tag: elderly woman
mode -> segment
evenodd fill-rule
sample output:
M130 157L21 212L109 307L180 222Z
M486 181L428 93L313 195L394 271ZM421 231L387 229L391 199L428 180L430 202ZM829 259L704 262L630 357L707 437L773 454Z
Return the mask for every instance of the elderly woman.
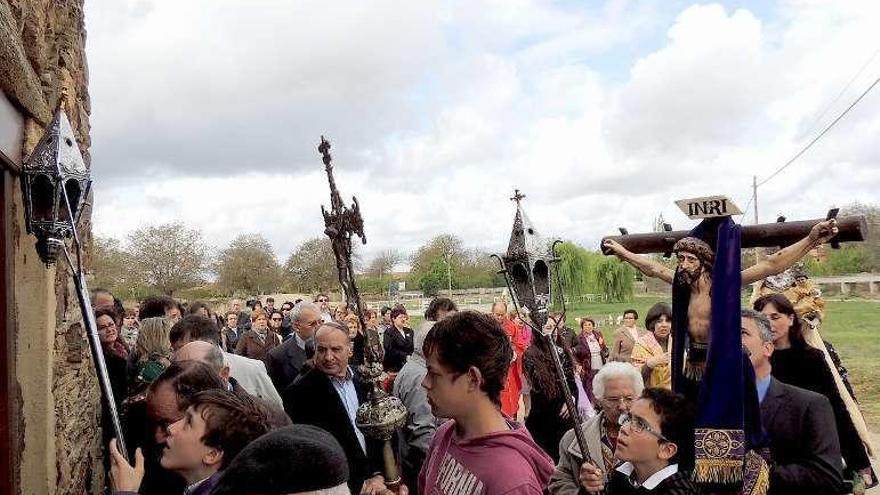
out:
M670 364L671 348L672 310L667 304L660 302L651 307L645 318L645 327L649 332L642 335L635 342L631 357L632 364L641 370L647 387L658 387L671 390L671 368Z
M586 456L580 450L573 430L567 430L559 444L559 453L560 457L548 487L549 493L553 495L576 495L583 493L579 480L581 466L586 462L592 463L609 476L616 463L614 456L620 427L618 421L621 415L628 412L633 401L640 396L644 388L644 384L641 374L630 363L616 362L609 362L594 377L592 387L600 407L600 413L586 421L582 427L586 442L587 451Z

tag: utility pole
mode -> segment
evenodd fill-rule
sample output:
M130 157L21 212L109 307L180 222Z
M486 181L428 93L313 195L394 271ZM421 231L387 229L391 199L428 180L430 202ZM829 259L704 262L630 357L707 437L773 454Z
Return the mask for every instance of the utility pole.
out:
M754 222L756 225L759 223L758 208L757 185L757 177L753 175L753 192L754 214Z
M446 255L447 272L448 292L448 297L452 300L451 277L451 258L452 252L450 250L445 253Z
M758 209L757 186L757 177L753 175L753 198L752 198L754 205L754 222L756 226L759 222L758 217ZM761 252L760 248L754 248L755 259L755 263L760 262L761 256Z

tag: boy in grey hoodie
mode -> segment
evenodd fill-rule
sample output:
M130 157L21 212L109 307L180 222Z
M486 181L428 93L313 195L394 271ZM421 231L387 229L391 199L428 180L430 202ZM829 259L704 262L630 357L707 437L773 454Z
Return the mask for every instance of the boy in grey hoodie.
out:
M426 336L423 348L428 371L423 383L435 417L452 418L436 430L419 478L419 493L423 495L466 495L541 494L547 485L554 470L552 460L535 443L524 427L502 414L500 410L500 395L513 356L509 340L500 325L490 316L466 310L437 323Z

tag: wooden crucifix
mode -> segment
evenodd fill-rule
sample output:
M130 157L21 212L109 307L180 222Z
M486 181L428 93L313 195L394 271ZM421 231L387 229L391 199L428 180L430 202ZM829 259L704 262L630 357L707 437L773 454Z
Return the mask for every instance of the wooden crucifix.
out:
M665 232L605 237L600 245L604 253L613 254L648 276L660 279L672 285L673 319L671 368L673 389L694 400L696 405L694 474L699 483L741 483L741 487L754 486L755 480L768 477L766 464L757 453L761 443L760 416L757 409L754 371L742 351L740 298L742 286L782 272L822 243L863 240L866 229L865 219L857 217L837 219L835 209L823 220L740 227L730 217L741 212L733 202L722 196L677 201L678 206L690 219L702 219L701 223L690 232ZM741 269L741 247L778 246L780 250L746 269ZM672 268L637 254L673 253L678 265ZM747 464L759 469L744 469Z
M613 254L646 275L673 284L675 279L690 285L691 291L688 312L688 326L691 343L701 347L709 342L711 272L715 254L713 245L701 239L690 237L688 231L666 231L653 233L633 234L603 237L600 248L604 254ZM741 247L778 247L783 248L742 272L742 284L747 285L784 271L802 258L811 250L826 242L836 246L841 242L864 241L868 223L863 216L836 217L836 211L832 210L827 219L823 219L742 226ZM740 212L733 202L722 196L678 201L679 208L692 219L721 218ZM675 254L678 264L674 269L638 254L671 253Z

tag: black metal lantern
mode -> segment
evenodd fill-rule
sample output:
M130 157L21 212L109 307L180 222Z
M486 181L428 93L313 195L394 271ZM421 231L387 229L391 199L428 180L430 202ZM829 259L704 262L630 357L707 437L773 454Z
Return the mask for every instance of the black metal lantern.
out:
M77 227L91 187L90 173L84 161L71 126L61 103L45 133L24 164L22 172L22 185L25 208L27 231L37 238L36 249L40 258L47 266L54 264L61 253L70 267L99 382L110 416L119 449L123 456L128 457L116 403L110 383L96 322L87 287L85 273L82 263L82 247ZM65 240L71 237L75 261L68 250Z
M60 105L44 135L23 165L22 182L27 231L37 237L37 251L42 261L48 265L55 262L59 254L59 242L73 236L91 187L91 180L69 121Z
M582 452L586 452L586 441L582 428L583 422L568 384L564 367L556 346L560 344L571 365L571 369L575 369L575 360L567 337L560 338L564 328L565 306L564 295L560 298L562 307L562 317L557 321L551 321L553 329L550 333L543 331L549 319L549 310L552 299L551 292L551 266L559 262L556 252L556 246L562 242L557 240L550 244L539 233L523 210L521 202L525 197L517 188L511 200L515 201L517 207L507 252L502 255L493 255L500 263L501 269L498 273L504 276L509 290L514 308L521 317L522 321L531 328L535 345L542 345L553 364L564 400L573 420L576 440ZM519 313L523 306L529 310L528 318ZM556 270L557 288L562 291L558 270Z
M528 309L532 320L540 329L546 321L551 298L550 265L554 258L550 250L550 246L540 235L522 208L521 201L525 196L515 189L515 195L510 199L516 202L517 208L507 252L503 255L495 255L502 266L502 273L508 282L514 304Z

